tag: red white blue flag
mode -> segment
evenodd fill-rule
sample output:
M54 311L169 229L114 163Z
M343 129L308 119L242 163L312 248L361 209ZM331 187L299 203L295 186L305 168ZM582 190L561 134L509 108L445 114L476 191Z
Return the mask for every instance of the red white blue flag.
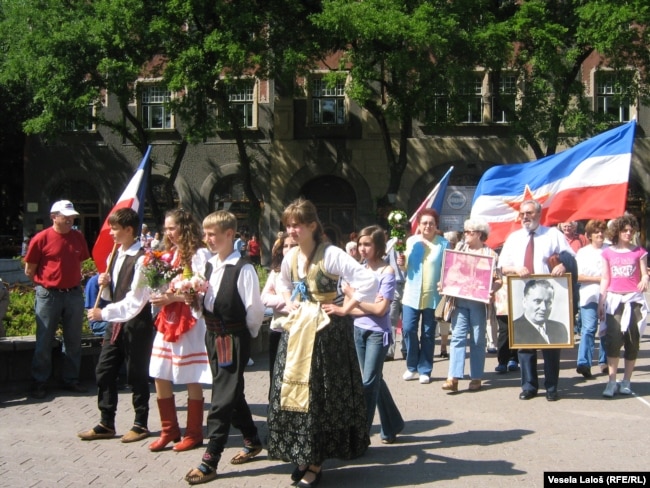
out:
M115 205L108 214L109 215L121 208L131 208L139 214L140 219L140 223L142 223L144 211L145 194L148 180L149 170L151 146L149 146L137 170ZM113 248L114 242L110 235L110 227L107 216L94 245L92 252L93 259L97 268L100 272L104 272L106 268L107 259Z
M627 190L636 123L632 121L626 124L600 134L562 152L533 162L498 166L489 169L480 180L475 192L471 214L472 218L482 218L490 223L490 234L487 244L494 248L501 245L509 233L520 227L518 215L521 203L532 198L542 205L542 225L552 225L562 222L595 218L608 219L621 216L626 209Z
M421 204L410 218L411 226L411 234L414 235L417 233L417 217L420 211L426 208L432 208L440 215L441 213L445 194L449 181L450 175L454 168L452 165L430 193Z

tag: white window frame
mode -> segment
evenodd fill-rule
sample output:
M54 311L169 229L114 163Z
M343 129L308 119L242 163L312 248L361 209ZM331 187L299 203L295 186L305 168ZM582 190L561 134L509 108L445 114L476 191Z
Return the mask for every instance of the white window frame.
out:
M626 104L625 98L620 101L614 99L624 91L619 83L617 85L616 73L612 71L608 71L600 70L595 72L594 81L594 111L601 114L608 114L615 117L614 122L628 122L632 120L635 106L629 99Z
M466 106L465 117L460 123L467 124L477 124L483 122L483 77L481 73L473 74L473 79L467 81L461 89L461 95L465 98L467 98ZM479 112L475 118L475 111Z
M251 129L256 129L258 125L257 114L257 81L252 79L250 85L238 91L233 90L229 96L230 107L239 114L241 118L240 128Z
M139 103L140 120L146 130L170 130L174 129L174 118L173 113L170 108L166 105L172 98L172 92L159 84L147 83L143 83L140 87L138 95ZM161 121L158 125L153 123L157 120Z
M310 125L323 126L344 126L347 122L347 106L345 92L345 80L337 79L335 87L329 87L326 81L322 76L315 75L309 78L309 104L310 102L309 119Z
M65 121L65 130L71 132L92 132L96 131L96 125L91 121L88 125L83 127L79 126L78 121L74 119L69 119ZM95 117L96 112L96 108L94 103L87 104L86 110L89 110L91 119Z
M492 122L503 124L510 123L512 120L508 120L507 113L502 107L506 104L511 104L514 109L514 107L518 91L517 84L517 75L514 73L502 73L499 79L499 97L501 100L501 106L497 106L497 97L492 97Z

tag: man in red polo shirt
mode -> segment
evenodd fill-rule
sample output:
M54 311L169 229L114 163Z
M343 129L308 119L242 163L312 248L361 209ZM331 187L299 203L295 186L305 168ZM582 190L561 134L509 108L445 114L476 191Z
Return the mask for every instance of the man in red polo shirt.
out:
M74 218L79 215L70 201L62 200L54 203L50 213L53 225L37 234L31 239L25 259L25 274L36 283L35 296L35 310L37 326L36 343L32 364L32 383L31 396L38 399L44 398L47 393L46 384L51 375L52 367L51 360L52 346L59 323L62 325L64 362L62 377L63 381L63 388L76 393L82 393L88 391L79 384L79 374L81 358L81 335L84 310L83 294L80 286L81 276L81 263L90 257L88 247L84 237L79 231L73 229Z

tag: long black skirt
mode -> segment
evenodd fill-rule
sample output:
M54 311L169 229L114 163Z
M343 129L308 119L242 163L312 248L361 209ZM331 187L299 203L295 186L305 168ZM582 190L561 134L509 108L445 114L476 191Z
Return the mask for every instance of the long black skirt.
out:
M361 456L367 449L369 441L361 375L354 343L352 320L348 317L330 316L332 323L316 334L310 374L309 408L307 413L280 410L280 392L286 359L288 334L284 332L279 347L271 390L271 399L268 422L269 431L268 454L270 458L301 464L321 464L328 458L351 459Z

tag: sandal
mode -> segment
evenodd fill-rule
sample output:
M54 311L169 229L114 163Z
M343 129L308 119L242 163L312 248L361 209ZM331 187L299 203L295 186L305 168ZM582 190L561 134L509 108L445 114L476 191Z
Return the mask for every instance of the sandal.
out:
M470 380L469 387L468 385L468 390L473 391L477 391L481 389L482 388L482 384L481 380Z
M445 390L453 392L457 392L458 390L458 380L454 378L449 378L451 379L447 379L442 385L441 387L444 391Z
M216 469L203 462L196 468L193 468L186 474L185 479L190 485L202 484L211 481L217 477L217 473Z
M315 478L310 482L306 481L304 478L299 481L296 486L303 488L313 488L317 486L321 479L322 475L322 468L318 471L314 471L310 466L305 473L311 473L315 475Z
M243 464L249 461L261 452L264 447L260 444L246 444L239 453L230 460L231 464L238 465Z

